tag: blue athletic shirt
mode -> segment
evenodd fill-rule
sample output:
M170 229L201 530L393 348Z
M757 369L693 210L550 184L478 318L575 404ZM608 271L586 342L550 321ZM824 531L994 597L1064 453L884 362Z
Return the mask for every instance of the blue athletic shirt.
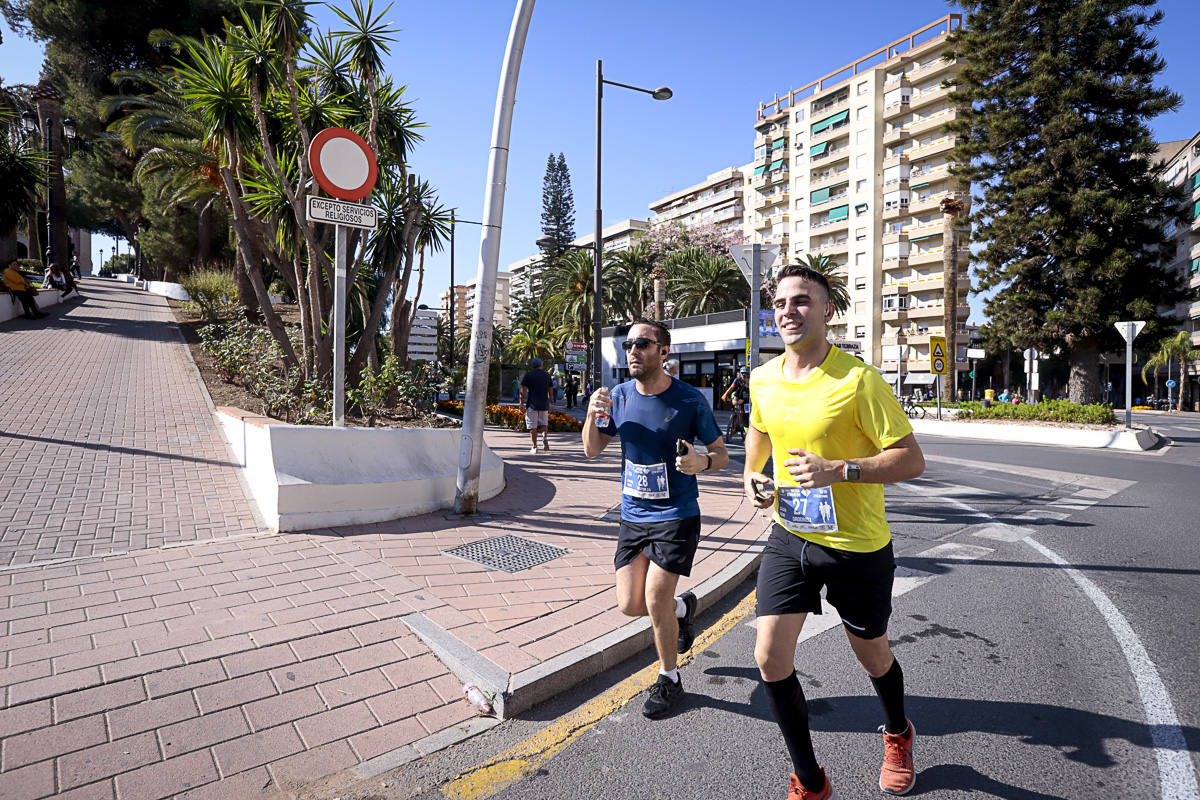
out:
M675 466L677 439L709 445L721 437L711 407L703 395L693 387L673 378L670 387L658 395L646 396L638 392L635 381L624 382L611 390L613 405L610 423L600 432L610 436L620 435L623 461L622 480L622 518L634 522L653 522L685 519L699 514L697 477L679 472Z

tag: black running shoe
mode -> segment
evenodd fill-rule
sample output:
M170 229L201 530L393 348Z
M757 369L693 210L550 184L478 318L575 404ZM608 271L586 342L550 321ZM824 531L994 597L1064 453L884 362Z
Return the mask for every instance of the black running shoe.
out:
M678 619L678 627L677 652L681 654L687 652L691 648L695 638L693 624L698 600L690 590L679 596L685 606L685 616Z
M652 719L659 719L668 715L671 711L685 695L681 679L677 682L673 681L668 677L660 674L656 683L651 686L648 697L643 707L643 716Z

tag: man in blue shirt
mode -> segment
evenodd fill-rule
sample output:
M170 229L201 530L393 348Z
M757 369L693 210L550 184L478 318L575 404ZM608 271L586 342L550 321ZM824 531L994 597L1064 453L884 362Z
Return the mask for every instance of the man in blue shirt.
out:
M662 366L670 351L670 330L659 321L639 320L631 325L622 343L632 379L609 390L600 386L591 397L582 433L585 456L597 457L614 437L620 434L623 463L621 523L615 560L618 605L626 616L650 616L660 665L660 678L651 688L642 713L653 720L666 716L685 694L677 669L677 654L689 650L695 637L692 628L697 598L689 591L678 597L674 594L680 576L689 576L701 533L696 473L724 468L730 460L709 404L699 391L667 374ZM697 439L706 446L706 454L698 453L691 442ZM676 445L682 440L685 453L679 456Z
M539 432L543 439L543 447L546 452L550 450L548 442L548 418L552 388L552 378L542 367L542 359L534 357L531 361L531 369L522 377L521 386L520 406L525 407L527 427L531 436L531 454L538 454L537 441Z

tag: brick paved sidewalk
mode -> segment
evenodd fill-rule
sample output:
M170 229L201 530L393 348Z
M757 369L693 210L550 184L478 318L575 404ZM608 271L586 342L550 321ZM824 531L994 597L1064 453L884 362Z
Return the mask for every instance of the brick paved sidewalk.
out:
M0 565L36 563L254 533L260 528L248 508L237 470L214 423L194 365L165 300L112 280L82 279L83 300L70 299L51 308L50 317L35 321L16 319L0 325L0 384L7 400L0 435Z
M244 798L287 796L318 781L334 788L445 746L487 726L461 697L461 682L441 659L451 655L492 676L552 675L578 662L574 655L638 628L616 611L611 566L617 523L604 517L619 498L615 452L589 463L580 457L577 436L552 436L550 455L528 455L525 435L489 429L486 440L507 462L508 488L470 520L442 513L364 527L230 538L163 536L163 520L138 522L120 551L75 532L71 553L94 556L45 566L20 563L0 573L0 798ZM142 334L131 338L116 306L141 319L166 311L159 300L113 283L86 282L94 299L50 323L80 334L91 326L109 330L90 346L116 353L112 338L150 343L177 382L169 388L149 364L122 367L137 386L183 394L200 379L167 356L185 350L168 323L143 324ZM704 537L689 586L703 583L754 551L761 525L741 501L734 476L703 476ZM446 547L511 532L571 550L569 555L513 576L444 555ZM133 471L164 443L145 420L121 433ZM189 440L207 443L216 427L206 409L190 418ZM206 451L204 465L188 467L201 480L224 469L225 453ZM37 530L25 521L16 555L39 554ZM245 499L230 491L214 511L246 516ZM18 456L36 465L47 443L27 437ZM127 394L113 372L105 397ZM0 347L9 347L16 328L0 326ZM146 352L129 347L119 357L148 359ZM156 401L148 394L135 402L152 409ZM46 537L66 541L51 524ZM85 486L92 474L75 470Z

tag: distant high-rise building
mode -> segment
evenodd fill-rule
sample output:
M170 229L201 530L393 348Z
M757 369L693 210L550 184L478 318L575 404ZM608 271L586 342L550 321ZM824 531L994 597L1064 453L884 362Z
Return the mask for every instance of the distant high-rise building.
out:
M710 175L702 182L659 199L649 204L652 214L649 225L677 222L687 228L710 224L724 231L741 232L743 224L744 167L731 166Z
M1187 190L1190 226L1181 226L1173 221L1166 222L1164 233L1174 244L1174 257L1165 269L1175 272L1190 290L1190 298L1173 309L1175 317L1183 321L1180 327L1189 333L1193 347L1200 348L1200 282L1200 132L1188 140L1180 140L1159 145L1157 156L1162 178L1173 185L1182 185ZM1187 376L1174 375L1179 385L1173 395L1182 399L1186 409L1194 409L1200 401L1200 362L1192 362L1188 365Z
M513 304L541 292L541 274L543 267L543 256L539 253L520 260L509 265L508 273L511 277L511 296ZM648 228L648 224L645 220L627 219L603 229L603 249L605 253L617 252L632 247L636 241ZM594 234L590 234L574 239L572 244L578 246L590 245L594 239Z
M509 272L498 272L496 276L493 323L497 326L507 326L510 320L511 312L510 282L511 276ZM472 278L463 286L465 290L464 299L466 324L470 324L474 317L476 301L476 278Z
M962 63L943 57L948 34L961 25L961 15L950 14L841 68L758 107L753 162L745 175L746 241L779 244L782 256L776 264L800 262L809 254L823 256L842 268L850 297L850 310L831 321L829 338L859 341L863 358L895 381L898 374L910 385L931 383L929 336L957 330L957 350L961 353L967 342L968 251L965 216L957 222L959 244L953 286L944 285L943 256L953 230L939 203L947 197L961 200L966 215L971 198L949 174L949 154L956 141L943 128L957 113L948 96Z
M451 291L453 291L453 301L454 325L456 329L468 327L470 323L470 318L467 313L467 285L456 285L446 291L442 292L440 297L441 303L440 317L448 323L450 315L451 299Z

